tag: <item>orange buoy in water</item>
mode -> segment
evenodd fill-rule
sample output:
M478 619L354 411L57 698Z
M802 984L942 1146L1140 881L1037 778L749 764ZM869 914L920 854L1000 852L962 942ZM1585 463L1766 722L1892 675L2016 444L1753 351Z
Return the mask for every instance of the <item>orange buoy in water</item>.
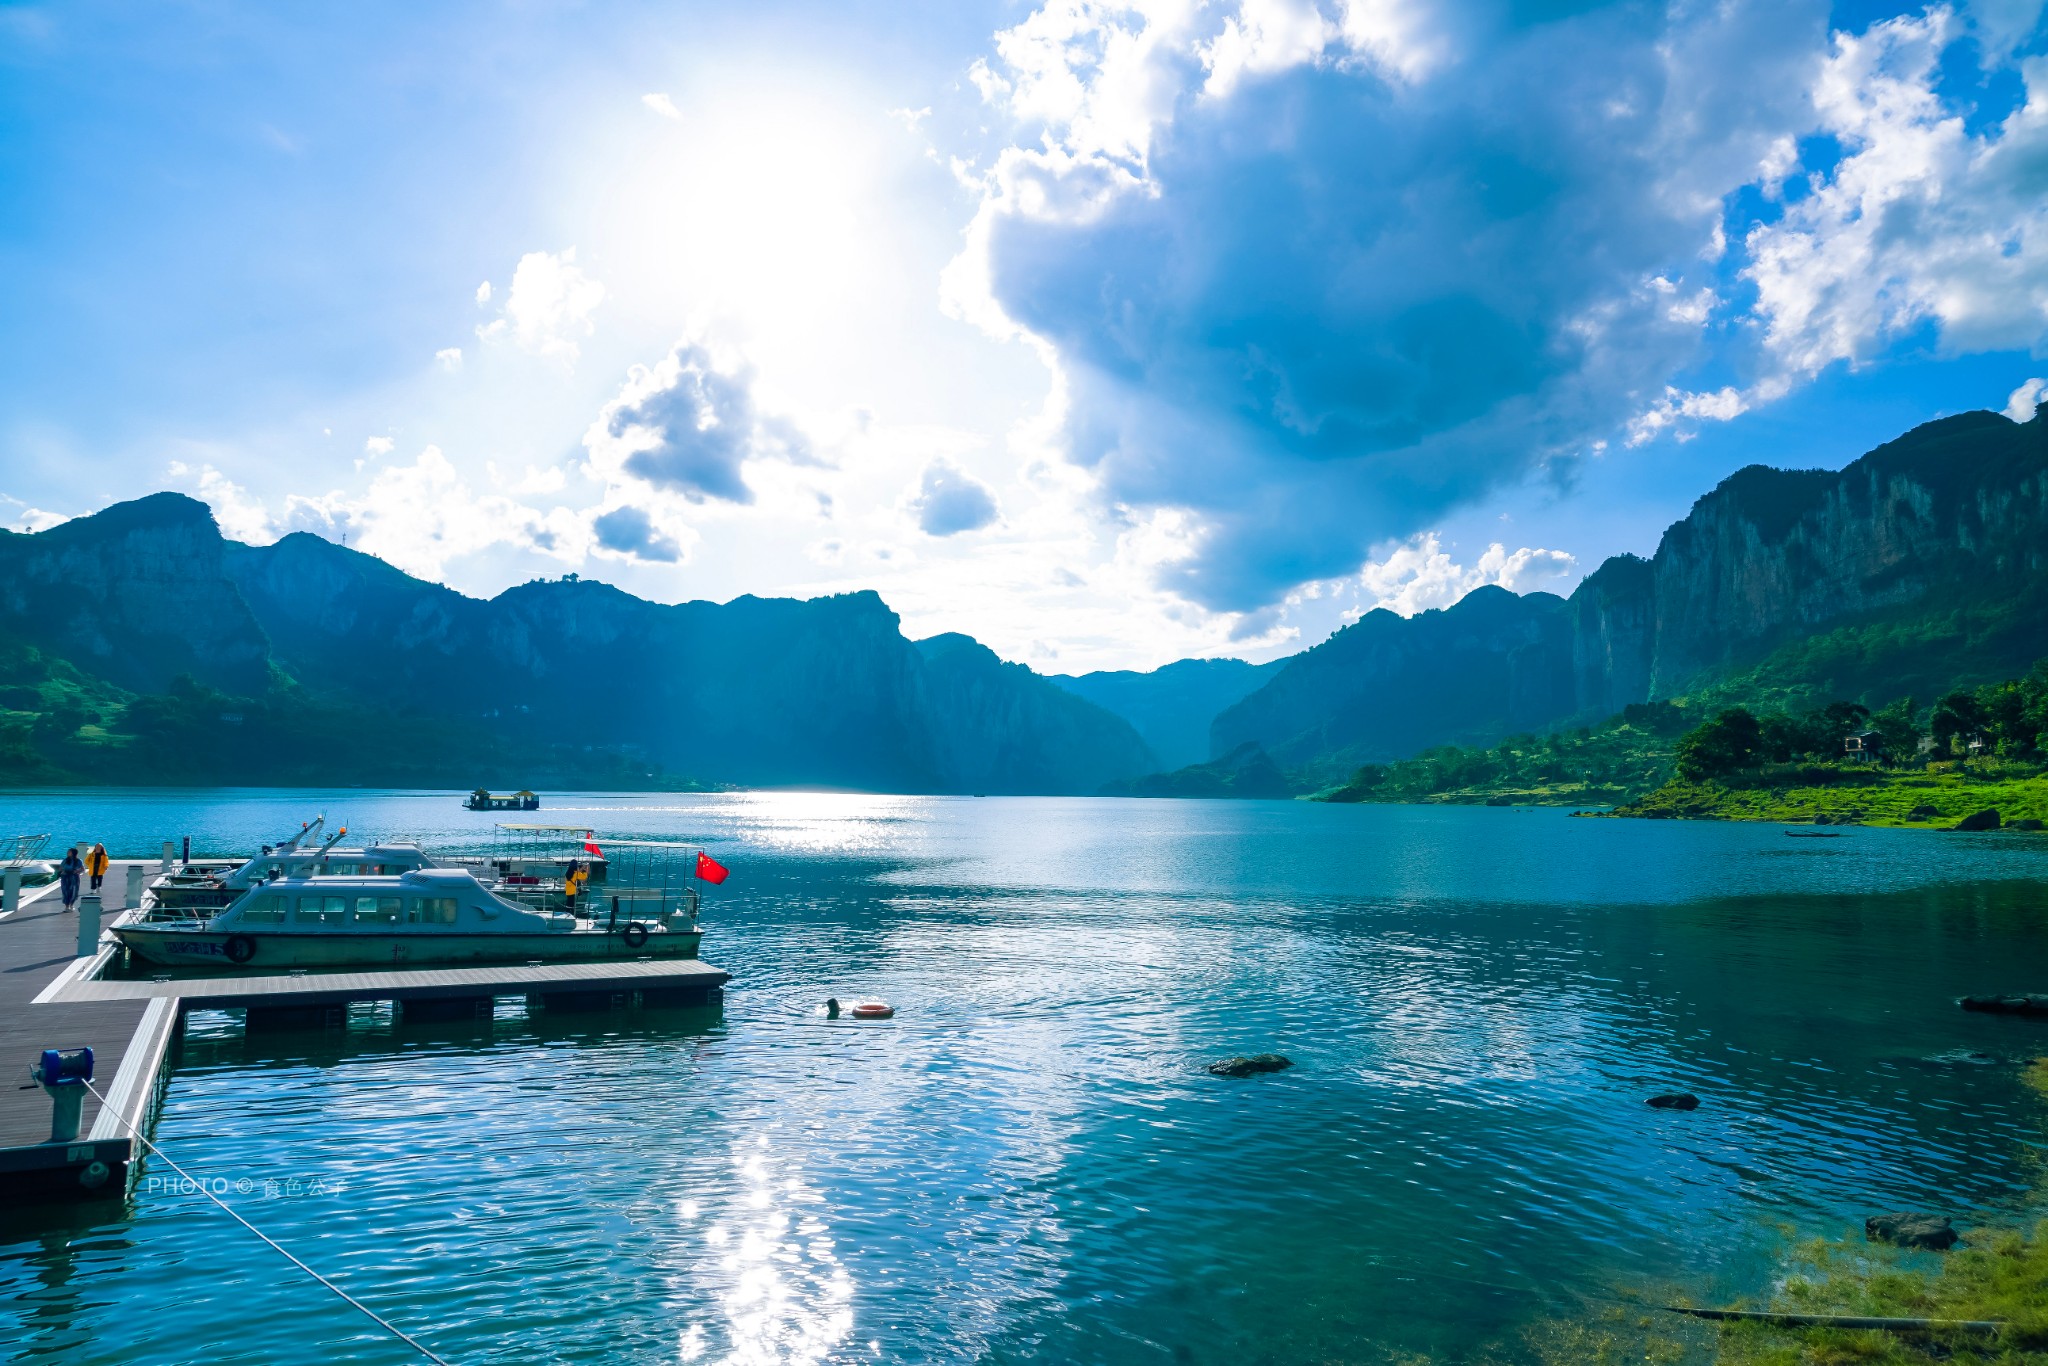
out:
M849 1013L856 1019L885 1019L892 1018L895 1012L888 1004L876 1001L854 1003Z

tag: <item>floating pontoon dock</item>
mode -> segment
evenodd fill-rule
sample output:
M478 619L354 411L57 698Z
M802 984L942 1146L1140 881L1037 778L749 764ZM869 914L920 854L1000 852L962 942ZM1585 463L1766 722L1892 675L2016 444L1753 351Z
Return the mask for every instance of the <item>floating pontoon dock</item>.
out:
M0 1086L0 1197L120 1196L128 1187L137 1151L130 1128L147 1132L161 1088L163 1073L186 1009L245 1009L250 1028L316 1028L340 1025L352 1002L393 1001L402 1019L489 1019L497 997L521 997L546 1011L717 1005L730 974L695 959L632 959L258 975L150 980L105 980L103 974L119 949L108 935L93 956L78 955L78 915L64 913L55 887L23 889L19 910L0 918L0 1074L13 1079ZM42 1049L82 1046L95 1050L95 1086L108 1100L105 1108L88 1096L77 1142L49 1144L51 1101L40 1087L23 1088L29 1064ZM108 902L125 899L125 889L147 879L128 876L131 864L153 877L161 863L114 862L104 880ZM112 924L122 912L108 910L102 924Z

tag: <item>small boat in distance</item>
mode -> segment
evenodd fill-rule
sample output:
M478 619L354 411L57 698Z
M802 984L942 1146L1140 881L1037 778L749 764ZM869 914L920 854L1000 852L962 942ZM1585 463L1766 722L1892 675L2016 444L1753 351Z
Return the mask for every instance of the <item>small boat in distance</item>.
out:
M465 808L474 811L533 811L541 808L538 795L528 789L505 795L495 794L484 788L477 788L464 801Z

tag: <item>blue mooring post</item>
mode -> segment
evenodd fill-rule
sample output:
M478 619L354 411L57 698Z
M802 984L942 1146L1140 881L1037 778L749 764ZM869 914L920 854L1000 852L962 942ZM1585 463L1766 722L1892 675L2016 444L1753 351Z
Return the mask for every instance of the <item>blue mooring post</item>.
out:
M32 1073L52 1100L53 1106L51 1134L47 1142L54 1144L70 1144L77 1140L81 1123L82 1103L93 1075L93 1053L90 1046L72 1049L44 1048Z

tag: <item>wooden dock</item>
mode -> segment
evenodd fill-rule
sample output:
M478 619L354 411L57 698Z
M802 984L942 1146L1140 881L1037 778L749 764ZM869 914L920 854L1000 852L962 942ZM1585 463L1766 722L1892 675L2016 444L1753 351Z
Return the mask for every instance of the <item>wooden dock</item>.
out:
M19 909L0 920L0 1075L7 1079L0 1087L0 1193L17 1198L120 1196L125 1190L135 1151L128 1125L147 1126L158 1092L164 1062L181 1022L177 1001L117 1000L71 1003L56 1007L36 1003L49 987L77 963L77 915L64 913L56 888L25 889ZM51 1101L39 1086L31 1086L28 1069L42 1049L90 1046L95 1054L95 1087L108 1099L107 1107L88 1095L77 1142L50 1144ZM125 886L125 867L114 865L107 880L111 887Z
M117 950L109 935L94 956L78 955L78 915L64 913L54 887L26 893L19 910L0 919L0 1073L12 1068L15 1081L0 1091L0 1196L33 1199L119 1197L126 1192L139 1163L133 1128L147 1133L172 1051L187 1009L242 1009L251 1029L338 1027L352 1002L389 1001L406 1020L490 1019L499 997L523 997L530 1007L549 1012L718 1005L730 975L703 961L637 959L528 964L173 978L107 981L102 975ZM107 1099L104 1108L89 1095L77 1143L49 1143L51 1101L39 1086L20 1089L41 1049L83 1046L95 1050L95 1085ZM115 863L106 880L109 891L126 888L126 863Z

